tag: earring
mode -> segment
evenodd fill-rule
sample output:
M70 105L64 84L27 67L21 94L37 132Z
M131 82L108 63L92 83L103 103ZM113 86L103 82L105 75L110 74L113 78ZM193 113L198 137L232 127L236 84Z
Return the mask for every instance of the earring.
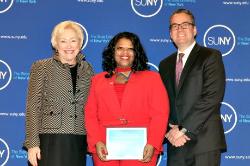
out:
M55 50L55 55L58 56L59 54L58 50L56 48Z

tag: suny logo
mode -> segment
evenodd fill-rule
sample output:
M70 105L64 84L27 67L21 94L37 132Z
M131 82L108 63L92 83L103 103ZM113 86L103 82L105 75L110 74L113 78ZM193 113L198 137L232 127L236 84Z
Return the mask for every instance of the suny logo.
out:
M225 56L231 53L233 50L235 46L236 41L235 36L232 30L228 27L224 25L215 25L210 27L209 27L205 34L203 38L203 42L205 47L211 47L219 50L222 52L222 56Z
M157 66L152 63L148 62L147 63L148 65L153 67L155 70L156 71L158 72L159 70Z
M221 117L223 124L224 129L224 133L226 134L232 131L235 127L237 123L237 115L235 109L229 104L225 102L221 102L222 106L221 104Z
M85 27L79 23L77 23L83 30L84 35L83 33L84 36L83 45L82 50L85 48L88 42L88 33Z
M161 9L163 5L163 0L131 0L131 5L134 12L138 15L142 17L152 17L159 13L159 12Z
M0 0L0 14L6 12L7 11L12 7L14 0Z
M8 144L2 139L0 137L0 165L3 166L6 164L9 158L10 153Z
M160 155L158 159L157 166L159 166L161 162L162 158L162 155Z
M1 60L0 61L0 91L7 87L11 80L12 76L12 74L11 69L7 63Z

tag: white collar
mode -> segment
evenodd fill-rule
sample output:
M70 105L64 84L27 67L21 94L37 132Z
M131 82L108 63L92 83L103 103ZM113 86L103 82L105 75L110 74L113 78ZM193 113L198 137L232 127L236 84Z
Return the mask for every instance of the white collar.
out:
M189 47L182 52L178 50L177 54L178 56L180 52L181 53L184 53L184 55L182 59L183 61L183 66L184 66L192 50L196 43L196 41L194 41ZM177 55L177 61L178 61L178 57L179 58Z

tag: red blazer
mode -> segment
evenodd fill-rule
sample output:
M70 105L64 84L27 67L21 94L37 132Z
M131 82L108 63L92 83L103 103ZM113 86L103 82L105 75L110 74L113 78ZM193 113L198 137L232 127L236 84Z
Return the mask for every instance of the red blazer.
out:
M140 71L132 74L125 88L121 104L119 102L114 87L114 76L111 78L105 78L106 71L93 77L90 89L90 93L85 108L85 119L87 134L88 147L90 152L94 153L96 152L95 145L98 141L106 142L106 127L147 127L147 143L155 147L157 152L162 151L162 143L168 122L169 110L169 102L167 93L158 73L150 71Z

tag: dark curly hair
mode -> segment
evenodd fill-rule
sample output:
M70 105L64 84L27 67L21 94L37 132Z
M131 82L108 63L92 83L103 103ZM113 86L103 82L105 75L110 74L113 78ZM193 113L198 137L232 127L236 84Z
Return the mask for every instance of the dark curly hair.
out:
M140 71L149 70L149 66L147 65L148 59L139 38L136 34L129 32L121 32L114 36L110 41L108 45L104 50L102 54L103 55L102 60L103 58L102 65L103 71L105 71L109 73L105 75L106 78L110 78L113 74L114 71L117 66L114 56L115 52L115 47L119 40L123 38L125 38L131 41L134 48L134 55L135 57L131 68L132 72Z

